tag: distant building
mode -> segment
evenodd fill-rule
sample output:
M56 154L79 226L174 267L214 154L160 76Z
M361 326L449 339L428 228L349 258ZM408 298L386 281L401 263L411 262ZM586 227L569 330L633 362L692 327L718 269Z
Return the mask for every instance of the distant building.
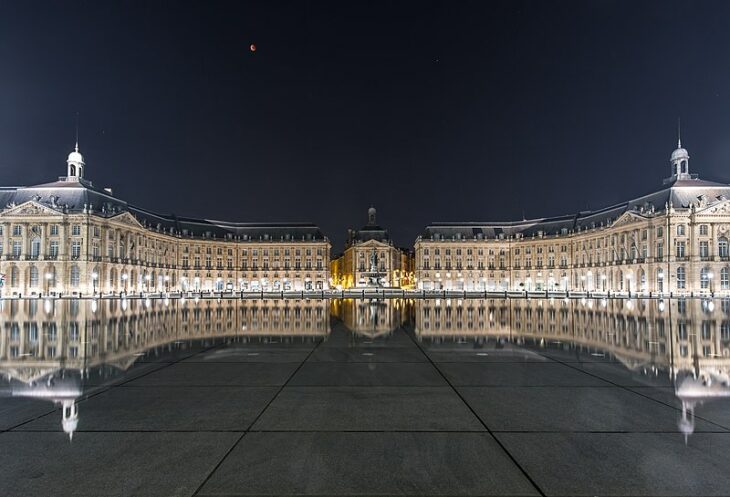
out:
M54 182L28 187L0 187L0 289L3 295L29 295L53 292L74 293L183 290L299 290L328 288L330 243L317 226L307 223L282 223L268 224L215 221L158 214L133 206L113 195L111 189L100 189L84 178L85 162L77 146L67 159L67 175Z
M413 276L410 250L396 247L390 237L388 231L377 224L376 217L376 209L372 207L368 210L368 223L358 230L349 230L344 253L333 259L331 266L332 280L333 285L339 288L368 287L378 286L383 287L408 288L412 286Z
M639 292L691 292L730 291L730 185L702 180L689 172L689 154L680 144L671 154L671 175L660 190L626 202L594 211L584 211L569 215L512 222L458 222L430 224L415 242L417 287L421 289L482 290L569 290Z

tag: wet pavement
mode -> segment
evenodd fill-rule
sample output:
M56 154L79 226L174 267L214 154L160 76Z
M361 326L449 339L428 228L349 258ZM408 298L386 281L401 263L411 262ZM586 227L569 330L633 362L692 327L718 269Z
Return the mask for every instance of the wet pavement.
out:
M730 495L730 388L728 384L730 337L730 301L597 301L542 300L404 301L233 301L96 303L92 312L90 303L2 301L0 412L0 495L72 495L228 496L237 495Z

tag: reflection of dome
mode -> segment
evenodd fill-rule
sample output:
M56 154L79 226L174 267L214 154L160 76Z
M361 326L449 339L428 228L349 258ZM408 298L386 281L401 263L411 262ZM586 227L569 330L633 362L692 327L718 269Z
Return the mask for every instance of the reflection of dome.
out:
M74 400L64 400L62 404L62 426L65 433L68 433L70 441L73 437L73 433L76 431L78 424L78 407Z

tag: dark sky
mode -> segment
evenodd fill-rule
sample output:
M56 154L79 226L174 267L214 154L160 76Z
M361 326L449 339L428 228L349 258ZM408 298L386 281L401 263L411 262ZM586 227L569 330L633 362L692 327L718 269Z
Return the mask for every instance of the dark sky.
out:
M676 119L681 115L683 143L691 154L690 168L708 179L730 182L730 2L584 2L303 2L208 2L0 1L0 185L36 184L65 174L65 157L73 147L75 114L80 113L80 143L87 162L86 176L98 186L113 186L115 194L136 205L165 213L242 221L311 221L320 225L340 251L347 228L363 225L369 204L377 206L380 221L401 245L410 246L425 224L434 221L503 220L554 215L611 204L655 189L669 173L668 157L676 143Z

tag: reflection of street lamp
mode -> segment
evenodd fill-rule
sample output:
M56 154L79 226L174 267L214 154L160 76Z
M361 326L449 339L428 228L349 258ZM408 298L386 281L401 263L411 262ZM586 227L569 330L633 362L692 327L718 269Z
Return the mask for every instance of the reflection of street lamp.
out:
M51 279L53 279L53 273L49 272L47 272L46 274L45 272L46 288L46 294L50 294L50 287Z
M128 274L126 273L122 273L121 277L123 282L124 290L125 294L127 291L127 286Z
M95 270L91 275L93 288L93 294L96 294L96 286L98 278L98 274Z

